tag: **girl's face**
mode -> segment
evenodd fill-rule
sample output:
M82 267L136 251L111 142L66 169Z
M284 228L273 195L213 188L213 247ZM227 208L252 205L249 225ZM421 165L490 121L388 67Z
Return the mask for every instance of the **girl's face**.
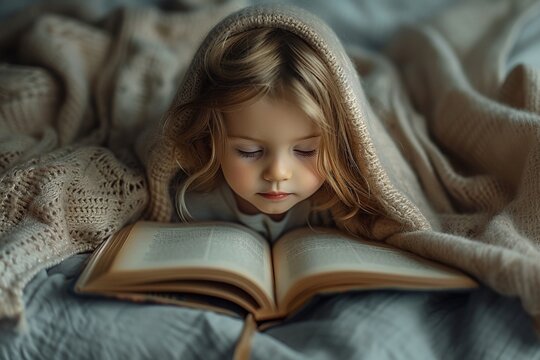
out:
M262 99L237 111L226 113L224 117L227 136L225 143L225 151L221 160L221 168L225 179L233 191L240 211L249 214L266 213L276 220L281 219L289 209L299 202L312 196L323 184L324 178L317 173L316 168L321 134L317 125L295 106L286 102L263 97Z

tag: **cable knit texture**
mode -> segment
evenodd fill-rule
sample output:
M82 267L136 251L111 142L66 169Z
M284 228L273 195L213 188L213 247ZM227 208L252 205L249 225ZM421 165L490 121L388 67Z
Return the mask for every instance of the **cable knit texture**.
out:
M16 19L3 24L0 45L18 44L14 61L0 66L0 219L0 317L16 317L23 314L22 292L26 283L38 271L78 252L92 249L125 224L141 217L168 222L173 214L170 184L179 171L178 162L187 169L192 165L192 148L183 148L176 160L171 149L183 123L193 119L189 114L175 115L175 105L193 98L201 89L201 57L208 46L213 46L232 33L260 26L279 27L296 33L315 49L331 70L356 131L352 150L362 159L361 168L374 185L370 192L378 198L385 215L375 220L368 236L462 269L502 294L519 297L528 313L540 319L540 146L540 71L524 63L504 71L510 50L529 20L540 15L540 4L533 1L479 1L458 3L434 19L402 30L382 53L359 48L344 49L331 29L317 18L301 9L279 6L256 6L227 16L204 38L217 20L242 5L231 1L202 12L169 13L152 9L123 9L96 20L47 14L18 19L32 25L21 31ZM172 131L163 133L163 121L172 121ZM467 18L484 20L462 22Z

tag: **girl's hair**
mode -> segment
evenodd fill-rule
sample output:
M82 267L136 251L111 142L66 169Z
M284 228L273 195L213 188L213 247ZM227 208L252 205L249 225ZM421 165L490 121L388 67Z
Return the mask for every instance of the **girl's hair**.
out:
M223 152L226 136L222 112L233 110L254 102L264 96L274 99L286 99L297 106L320 127L322 134L317 166L317 170L326 180L314 197L314 211L333 209L334 219L345 223L361 210L367 214L378 214L378 205L370 194L370 187L359 166L356 156L352 153L350 144L353 140L353 123L347 119L347 114L336 83L329 68L306 42L296 35L288 31L274 28L257 28L225 37L224 41L209 47L203 59L203 91L191 102L177 105L172 111L172 119L176 118L181 112L190 111L195 118L183 125L175 150L175 158L179 147L186 149L190 144L198 165L186 172L188 176L180 190L178 209L181 220L186 221L189 215L183 198L188 188L198 191L208 191L214 188L222 178L220 170L220 159Z

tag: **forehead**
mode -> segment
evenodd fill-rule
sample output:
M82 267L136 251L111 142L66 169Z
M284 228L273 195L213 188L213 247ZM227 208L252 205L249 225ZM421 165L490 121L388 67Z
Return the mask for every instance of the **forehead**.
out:
M228 136L237 136L250 137L258 139L272 141L280 139L284 141L287 140L298 139L320 134L317 124L306 115L300 108L293 104L284 100L274 99L263 97L255 102L242 107L237 110L225 113L225 125Z

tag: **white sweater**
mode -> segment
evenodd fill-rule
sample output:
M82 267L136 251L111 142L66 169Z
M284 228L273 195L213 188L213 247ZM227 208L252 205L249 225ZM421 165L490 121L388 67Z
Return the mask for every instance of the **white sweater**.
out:
M195 221L211 221L209 220L235 222L244 225L258 232L272 243L285 233L295 228L307 226L334 226L329 212L313 212L310 214L311 203L310 199L303 200L291 208L281 220L277 221L272 219L269 215L262 213L251 215L245 214L238 209L234 195L232 191L226 182L222 182L220 186L208 193L194 192L187 192L185 201L187 209ZM179 190L176 197L176 207L178 213L179 205Z

